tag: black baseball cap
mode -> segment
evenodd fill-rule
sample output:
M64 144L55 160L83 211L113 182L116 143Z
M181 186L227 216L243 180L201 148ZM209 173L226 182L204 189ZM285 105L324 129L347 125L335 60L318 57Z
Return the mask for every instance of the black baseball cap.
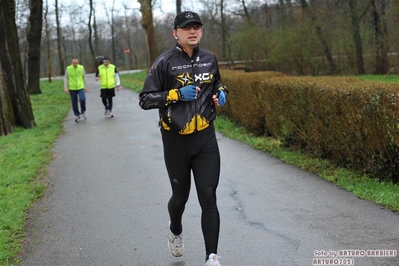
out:
M198 14L194 12L190 11L185 11L180 13L175 17L174 24L174 29L176 29L184 26L191 22L196 22L200 24L201 25L203 25L201 20Z

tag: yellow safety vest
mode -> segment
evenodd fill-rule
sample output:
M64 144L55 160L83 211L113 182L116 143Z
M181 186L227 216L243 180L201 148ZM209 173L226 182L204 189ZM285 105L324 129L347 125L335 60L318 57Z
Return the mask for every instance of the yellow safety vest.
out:
M68 75L68 89L71 90L78 90L83 89L85 85L83 76L84 74L84 69L83 65L78 64L75 68L73 65L71 65L67 67Z
M115 65L111 64L110 63L107 67L103 65L101 65L98 67L100 80L100 87L103 89L110 89L115 88Z

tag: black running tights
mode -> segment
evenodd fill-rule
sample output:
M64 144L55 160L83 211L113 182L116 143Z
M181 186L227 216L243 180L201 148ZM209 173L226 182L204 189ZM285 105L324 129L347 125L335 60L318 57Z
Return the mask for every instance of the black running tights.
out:
M172 195L168 204L168 209L171 223L170 228L173 234L178 235L182 233L182 216L189 197L191 182L191 171L192 171L200 205L202 210L201 223L203 235L205 243L206 254L214 253L217 254L217 249L219 236L220 222L219 212L217 207L216 192L219 180L220 168L220 156L213 123L207 129L190 135L181 135L161 129L164 151L164 158L172 189Z
M102 97L102 102L106 109L109 109L107 110L112 111L113 104L113 100L112 98L114 97L110 96L106 96L108 97Z

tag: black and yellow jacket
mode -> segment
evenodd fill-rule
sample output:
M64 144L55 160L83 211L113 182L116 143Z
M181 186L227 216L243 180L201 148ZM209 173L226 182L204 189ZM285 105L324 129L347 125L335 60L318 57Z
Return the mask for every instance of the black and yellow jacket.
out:
M191 58L185 53L181 47L177 43L176 47L161 54L156 60L149 72L145 81L143 89L139 96L139 103L142 109L159 109L160 119L160 125L163 129L177 132L183 135L191 134L204 129L216 118L216 112L212 97L216 93L218 89L224 89L222 86L217 60L214 54L207 50L197 47L194 52ZM169 91L177 89L190 84L198 86L201 90L198 94L197 99L193 101L171 101L169 97Z

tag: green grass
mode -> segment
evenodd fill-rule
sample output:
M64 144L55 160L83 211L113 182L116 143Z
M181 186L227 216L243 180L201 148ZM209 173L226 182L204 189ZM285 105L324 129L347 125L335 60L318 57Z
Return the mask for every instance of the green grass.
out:
M56 80L51 83L44 81L41 82L42 94L30 96L35 119L36 127L29 129L16 128L14 132L6 136L0 137L0 163L1 167L0 176L0 265L11 265L15 263L14 256L21 251L21 242L24 236L24 224L27 212L34 201L42 196L46 186L44 179L46 175L46 166L52 161L52 148L56 139L62 132L62 123L70 108L70 100L69 96L63 93L63 81Z
M328 161L315 158L311 158L301 153L284 148L282 144L279 140L271 138L254 136L244 128L222 117L218 117L215 121L216 130L229 138L237 140L270 154L283 161L299 167L341 187L357 196L357 197L371 201L383 206L393 211L399 211L399 185L390 183L382 182L362 174L345 169L336 167ZM145 77L145 72L122 75L122 81L123 85L140 93ZM360 77L362 80L390 82L399 82L399 77L395 75L376 76L374 75L365 75Z
M360 78L361 80L370 81L389 82L399 82L399 76L397 75L389 74L391 75L364 75L360 76Z
M132 73L130 74L126 74L120 75L121 83L122 83L124 87L132 89L137 92L141 91L146 75L146 71L141 71L139 72Z

